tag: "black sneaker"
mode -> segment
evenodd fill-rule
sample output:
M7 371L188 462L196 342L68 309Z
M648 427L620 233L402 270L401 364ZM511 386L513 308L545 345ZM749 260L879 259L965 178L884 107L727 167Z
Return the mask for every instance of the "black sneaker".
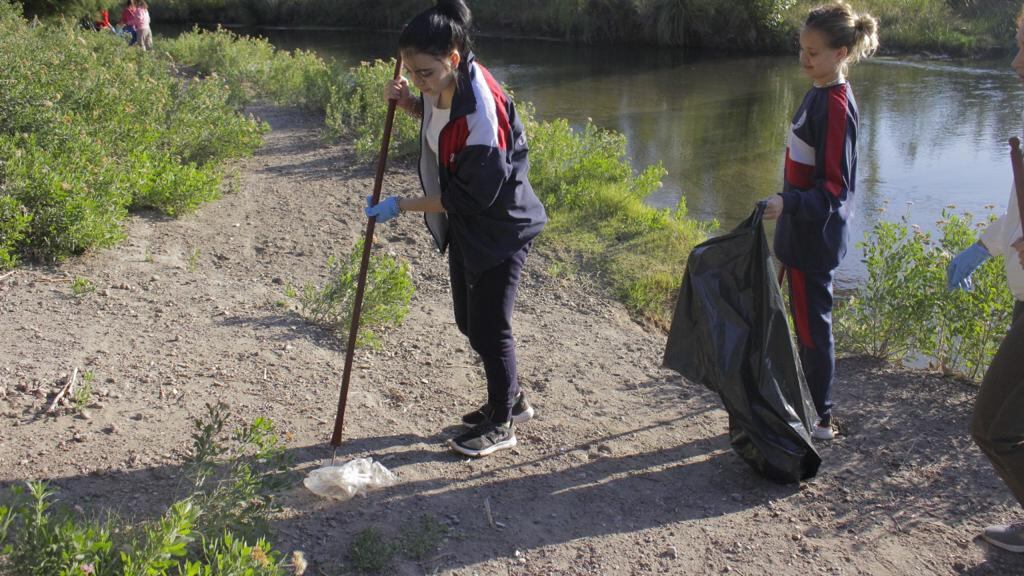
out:
M512 408L511 417L513 423L520 424L530 420L535 414L535 410L528 402L524 393L520 392ZM488 403L476 410L466 414L462 418L463 424L470 427L474 427L491 422L494 411L493 407Z
M449 445L454 451L468 456L477 457L486 456L498 450L515 447L517 442L512 423L495 423L489 422L473 428L467 432L449 441Z

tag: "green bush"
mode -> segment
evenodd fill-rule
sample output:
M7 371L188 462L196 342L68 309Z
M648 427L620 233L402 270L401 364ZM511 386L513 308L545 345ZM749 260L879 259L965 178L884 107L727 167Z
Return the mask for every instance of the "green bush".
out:
M72 20L85 16L92 18L96 16L101 9L108 9L113 10L124 2L120 0L22 0L22 4L27 15L45 17L61 15Z
M127 207L131 200L130 191L123 185L124 179L112 166L102 161L99 148L87 140L69 142L72 151L42 146L34 137L16 140L0 135L0 176L8 193L32 215L19 247L22 253L39 260L52 260L83 252L86 248L110 246L123 239L122 224L127 217Z
M849 352L870 355L897 363L921 356L929 359L934 367L948 373L976 379L984 372L1009 326L1014 300L1007 287L1002 260L995 257L983 265L973 274L974 287L972 291L946 291L946 268L952 256L976 241L977 229L970 214L959 215L946 211L938 225L941 236L938 240L908 224L906 218L898 222L879 222L859 245L864 251L869 280L836 309L837 346Z
M25 207L14 197L4 194L0 199L0 270L12 268L18 263L17 252L17 247L22 240L31 222L31 215Z
M224 576L228 575L281 576L287 573L279 555L263 537L272 496L286 486L281 472L287 465L271 423L263 418L238 429L231 444L225 444L222 435L228 417L222 405L208 407L207 419L196 419L192 459L188 468L191 484L189 494L169 506L159 519L143 521L122 517L108 511L103 519L92 518L53 505L54 494L45 483L28 483L28 490L16 486L0 508L0 560L4 572L24 576L84 575L107 576Z
M331 98L326 111L327 134L336 137L346 136L353 139L357 156L362 160L373 160L379 152L388 107L383 98L383 89L387 81L393 78L395 63L393 59L386 62L378 60L372 63L364 63L351 69L341 84L332 88ZM419 122L400 110L396 110L394 125L391 137L390 158L397 160L413 158L419 151Z
M383 326L397 326L406 316L414 289L407 264L387 255L373 254L370 260L357 339L357 345L379 346L380 339L376 332ZM301 312L308 319L333 331L341 341L347 341L357 289L357 284L364 244L360 240L345 259L329 258L327 263L328 281L321 289L312 284L306 285L300 298Z
M225 160L251 154L260 144L266 126L238 114L230 102L230 92L221 78L182 80L165 60L129 47L113 34L86 32L64 23L30 27L10 3L0 3L0 50L5 56L5 65L0 68L0 177L4 206L0 264L10 266L17 254L43 261L55 261L91 248L111 245L124 237L122 227L130 208L153 207L172 215L182 214L219 195L221 165ZM25 217L14 219L9 215L14 202Z

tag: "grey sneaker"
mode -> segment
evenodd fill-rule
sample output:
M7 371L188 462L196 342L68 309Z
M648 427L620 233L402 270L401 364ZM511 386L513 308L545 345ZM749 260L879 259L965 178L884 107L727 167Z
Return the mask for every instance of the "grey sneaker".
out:
M520 424L529 420L535 415L535 410L527 401L525 393L520 392L512 409L511 414L512 423ZM474 427L491 422L494 411L493 407L488 403L473 411L462 416L462 422L467 426Z
M514 447L517 443L512 423L493 423L489 422L473 428L469 431L449 441L449 445L454 451L468 456L477 457L485 456L499 450Z
M986 541L995 546L1016 553L1024 553L1024 522L1020 522L1008 525L1002 525L990 526L985 529L982 536Z

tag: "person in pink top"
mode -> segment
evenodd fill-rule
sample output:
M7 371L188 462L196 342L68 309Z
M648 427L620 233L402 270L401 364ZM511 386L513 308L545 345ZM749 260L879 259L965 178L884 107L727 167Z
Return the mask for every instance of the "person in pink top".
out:
M153 46L153 40L150 25L151 20L147 4L145 0L135 0L136 11L135 16L135 22L138 44L142 50L150 50Z
M132 37L128 45L134 45L138 40L138 36L136 28L136 22L138 10L135 0L128 0L121 14L119 24L123 31L128 33Z

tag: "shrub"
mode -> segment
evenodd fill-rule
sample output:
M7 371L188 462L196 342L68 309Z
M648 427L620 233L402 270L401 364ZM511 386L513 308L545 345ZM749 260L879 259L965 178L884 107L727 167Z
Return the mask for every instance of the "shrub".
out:
M230 91L220 78L182 81L166 61L130 48L113 34L85 32L63 23L30 27L10 4L0 2L0 50L5 56L5 65L0 68L0 181L4 200L0 207L0 266L10 266L18 254L44 261L58 260L94 247L108 246L123 238L122 226L129 208L151 207L178 216L219 195L221 165L225 160L250 154L259 146L265 126L238 114L230 102Z
M371 256L367 277L357 342L359 346L368 345L376 347L381 342L376 332L381 327L399 325L406 315L414 289L407 264L390 256L375 254ZM330 329L342 341L347 341L353 310L364 243L360 240L345 259L329 258L327 263L328 273L327 283L321 288L308 283L304 288L300 301L302 314L311 321Z
M108 512L103 520L85 517L53 505L54 492L41 482L28 483L28 490L14 486L8 499L0 508L0 557L9 573L30 576L93 574L99 576L219 576L229 574L245 574L255 576L284 576L285 568L280 556L258 532L265 528L270 498L283 487L284 455L269 421L261 418L239 429L231 446L222 443L221 435L228 418L222 405L208 407L207 419L195 420L194 457L189 470L193 484L188 495L170 505L161 518L139 522Z
M351 69L341 85L333 87L330 102L327 108L326 126L328 134L335 137L347 136L353 139L357 156L363 160L373 160L378 154L387 112L387 104L382 97L383 89L387 81L393 79L395 60L386 62L378 60L373 63L364 63ZM419 122L400 110L396 110L395 119L391 140L391 159L410 159L419 152Z
M0 175L8 194L29 212L31 219L24 233L23 253L39 260L58 260L73 254L79 254L88 248L109 246L123 239L122 223L127 218L127 207L131 200L130 192L122 185L123 181L113 168L102 160L98 147L85 139L68 143L71 152L56 148L45 148L32 136L16 143L13 139L0 136Z
M1 195L0 200L0 271L14 267L18 263L17 254L20 245L31 222L31 215L28 211L17 199L9 195Z
M864 250L868 281L836 309L837 346L846 351L873 356L894 362L902 362L917 356L927 357L934 367L944 372L977 379L989 364L1008 328L1014 300L1007 286L1001 259L994 257L973 273L974 287L972 291L946 291L946 269L951 257L975 241L977 229L970 214L957 215L946 210L938 224L941 237L937 240L907 223L906 216L899 222L878 222L859 245Z

